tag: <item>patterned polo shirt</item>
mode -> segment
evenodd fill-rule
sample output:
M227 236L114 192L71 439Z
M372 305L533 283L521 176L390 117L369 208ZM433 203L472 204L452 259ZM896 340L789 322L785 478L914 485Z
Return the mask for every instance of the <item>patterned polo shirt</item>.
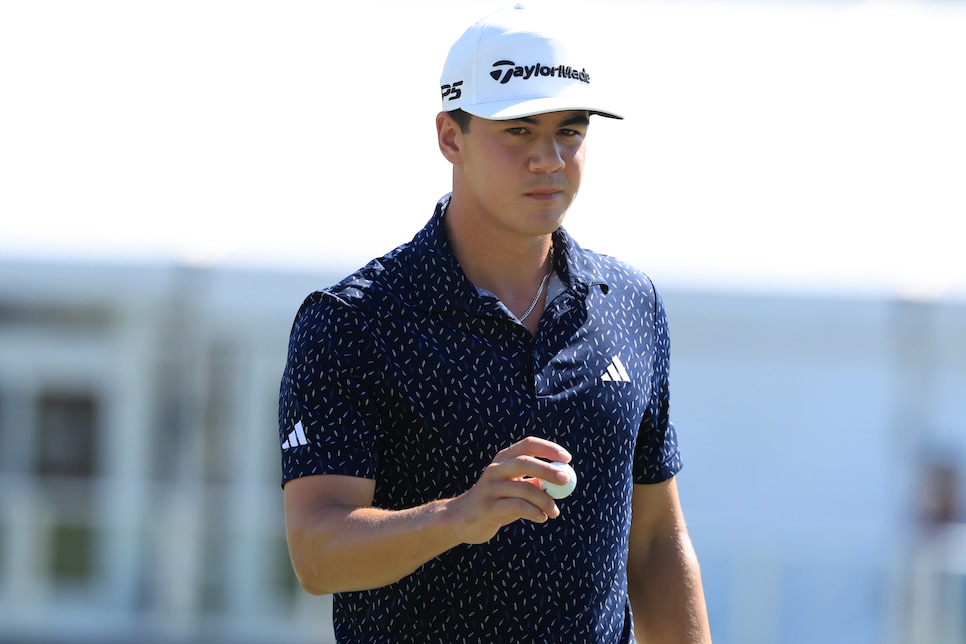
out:
M443 226L449 195L440 201L430 222L410 241L331 287L308 295L295 319L280 394L279 416L283 481L314 474L339 474L375 479L374 506L394 511L458 495L470 488L498 451L529 435L552 440L571 452L579 481L575 493L557 503L562 515L541 525L521 520L506 526L486 544L455 546L396 583L374 590L335 594L333 623L338 640L354 642L631 642L632 620L626 587L626 561L633 485L665 481L681 469L675 431L668 417L668 333L661 299L647 276L623 262L583 249L562 229L553 234L555 273L563 287L547 305L534 337L495 297L477 289L462 272Z

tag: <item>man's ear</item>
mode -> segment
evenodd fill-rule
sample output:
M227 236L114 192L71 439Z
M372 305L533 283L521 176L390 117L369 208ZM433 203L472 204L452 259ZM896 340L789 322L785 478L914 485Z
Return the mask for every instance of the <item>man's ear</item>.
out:
M461 162L462 131L454 119L446 112L440 112L436 118L436 124L439 148L444 157L453 164L457 164Z

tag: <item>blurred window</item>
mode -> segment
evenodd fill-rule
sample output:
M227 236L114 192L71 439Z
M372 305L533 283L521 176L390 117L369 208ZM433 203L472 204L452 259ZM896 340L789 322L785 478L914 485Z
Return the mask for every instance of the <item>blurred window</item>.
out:
M38 399L35 467L37 475L56 477L91 478L96 475L96 446L98 414L98 403L95 397L87 393L72 393L44 392Z
M59 585L83 585L94 581L99 567L97 559L99 540L93 509L94 489L88 482L100 476L98 459L100 400L91 392L48 390L40 393L36 399L33 467L51 512L49 525L40 527L45 548L46 574Z
M0 386L0 473L5 472L9 467L7 463L12 449L10 445L9 446L11 429L7 416L9 412L8 408L8 404L5 399L7 395L2 386Z
M207 370L205 413L204 420L205 460L203 474L206 482L216 484L230 482L236 474L232 464L230 445L237 439L237 430L232 421L232 411L239 403L234 397L234 388L241 368L236 351L228 343L218 342L211 347L206 364Z
M94 577L96 571L95 552L95 532L90 526L66 525L56 525L51 528L49 535L48 570L51 578L61 583L75 583L89 581Z

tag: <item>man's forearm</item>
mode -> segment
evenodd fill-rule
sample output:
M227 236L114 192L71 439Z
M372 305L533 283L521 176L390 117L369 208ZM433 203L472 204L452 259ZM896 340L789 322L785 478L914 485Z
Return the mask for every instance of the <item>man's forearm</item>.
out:
M635 625L635 636L638 644L704 644L712 642L698 562L687 532L680 532L655 541L648 550L629 559L628 584Z
M313 594L325 594L375 588L394 583L428 561L457 544L442 517L445 511L445 501L437 501L420 507L399 511L390 511L373 508L347 508L334 506L318 509L314 517L302 521L289 532L289 548L296 573L304 589Z

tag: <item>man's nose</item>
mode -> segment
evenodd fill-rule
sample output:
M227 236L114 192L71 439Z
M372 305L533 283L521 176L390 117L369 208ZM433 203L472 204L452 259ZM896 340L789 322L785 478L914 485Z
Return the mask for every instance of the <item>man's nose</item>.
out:
M529 167L531 172L538 173L548 173L558 171L562 169L566 166L560 143L553 137L546 137L538 141L535 145L530 158Z

